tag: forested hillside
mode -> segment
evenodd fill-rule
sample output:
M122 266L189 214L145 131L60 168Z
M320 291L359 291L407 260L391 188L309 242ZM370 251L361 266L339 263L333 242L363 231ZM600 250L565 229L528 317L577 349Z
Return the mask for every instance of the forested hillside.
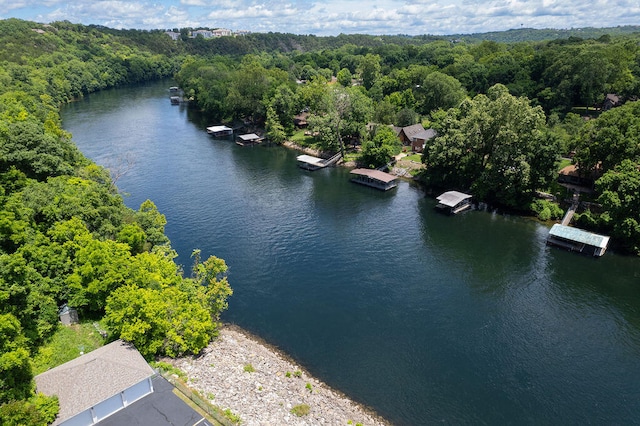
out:
M71 136L60 127L59 104L103 88L170 76L181 59L160 47L167 37L161 33L134 38L67 23L56 23L45 26L16 20L0 21L0 285L0 425L42 425L50 423L57 413L57 402L53 399L34 395L32 359L59 327L58 310L64 304L75 307L83 321L101 320L107 328L109 339L122 338L133 343L148 359L159 353L171 356L199 352L215 334L219 315L231 291L225 276L226 264L214 257L204 260L195 252L193 272L186 278L174 260L176 255L164 233L165 218L149 200L134 211L125 206L107 171L88 161L71 142Z

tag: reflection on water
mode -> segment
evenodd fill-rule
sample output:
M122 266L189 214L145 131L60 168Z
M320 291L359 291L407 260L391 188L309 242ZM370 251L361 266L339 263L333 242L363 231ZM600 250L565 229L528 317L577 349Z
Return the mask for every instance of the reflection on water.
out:
M135 168L119 180L119 188L130 195L125 201L133 208L149 197L168 218L167 232L183 263L189 263L190 250L201 247L204 255L214 254L226 260L234 293L224 320L239 324L286 351L323 380L376 410L397 424L465 423L510 424L587 423L634 423L640 416L640 260L608 254L595 260L545 246L548 228L531 220L476 211L448 217L434 212L434 202L413 185L403 181L394 191L382 192L350 182L347 169L331 168L309 173L296 167L295 152L280 147L239 147L231 141L208 137L203 128L216 124L194 111L170 106L165 83L105 92L63 108L64 125L84 153L102 164L129 152L135 157Z

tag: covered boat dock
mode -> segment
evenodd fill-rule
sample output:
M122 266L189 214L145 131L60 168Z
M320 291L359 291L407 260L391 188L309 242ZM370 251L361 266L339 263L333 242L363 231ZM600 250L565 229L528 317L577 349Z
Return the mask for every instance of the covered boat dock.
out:
M298 165L302 168L311 171L326 167L331 166L335 164L341 159L342 155L341 153L337 153L328 159L324 159L305 154L297 156Z
M575 251L596 257L602 256L605 252L609 243L610 237L593 233L577 228L559 224L554 224L550 230L547 240L547 244L556 246L567 249L571 251Z
M438 202L436 208L447 213L452 214L456 214L467 209L471 207L472 195L467 194L456 191L447 191L436 198Z
M236 141L237 144L243 146L250 146L256 144L258 144L262 142L263 138L254 133L249 133L251 134L247 134L239 135L237 140Z
M398 177L378 170L360 168L356 168L350 172L353 177L351 181L385 191L393 188L398 185Z
M308 155L305 154L297 156L298 165L302 168L308 170L316 170L325 167L323 159Z
M215 126L207 127L206 129L207 133L215 137L229 136L233 134L233 129L223 125L219 125L221 126Z

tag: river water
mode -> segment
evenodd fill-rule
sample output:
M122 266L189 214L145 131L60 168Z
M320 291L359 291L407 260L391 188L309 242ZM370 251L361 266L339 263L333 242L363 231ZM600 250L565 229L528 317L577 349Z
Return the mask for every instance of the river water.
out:
M285 351L316 376L399 425L442 424L629 424L640 422L640 259L609 253L597 260L545 246L548 227L524 218L474 211L451 217L434 212L435 202L407 181L389 193L350 183L348 171L341 167L309 172L296 167L296 152L278 147L240 147L228 139L218 140L206 135L205 126L218 124L185 107L169 105L168 81L96 93L62 109L63 123L80 149L97 163L127 172L116 181L129 206L136 209L145 199L152 199L168 220L166 232L179 254L178 260L189 271L191 250L201 248L203 257L215 255L226 260L234 293L222 320L241 326Z

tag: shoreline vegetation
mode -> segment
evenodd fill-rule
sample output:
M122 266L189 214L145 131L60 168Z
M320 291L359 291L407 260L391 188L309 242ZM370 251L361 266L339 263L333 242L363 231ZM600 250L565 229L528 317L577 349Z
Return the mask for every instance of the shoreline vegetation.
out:
M240 419L241 425L289 424L293 425L328 424L386 426L392 424L372 409L353 400L343 393L329 386L308 372L286 353L257 336L233 324L224 324L220 329L219 334L200 355L177 358L166 358L159 361L170 364L187 375L187 385L198 392L216 406Z

